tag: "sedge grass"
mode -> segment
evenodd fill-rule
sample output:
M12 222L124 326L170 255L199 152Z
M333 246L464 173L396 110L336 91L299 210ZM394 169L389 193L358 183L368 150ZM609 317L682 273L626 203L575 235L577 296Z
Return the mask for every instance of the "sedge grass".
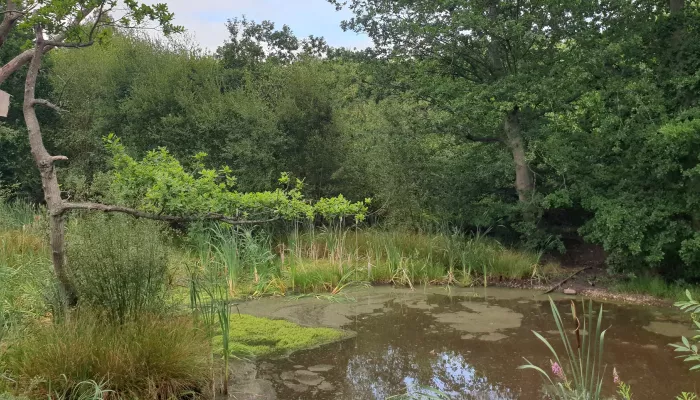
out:
M103 382L103 389L112 391L113 398L179 398L185 394L200 393L206 390L210 374L212 349L209 338L188 317L166 318L147 316L118 325L112 324L91 315L78 313L63 323L51 324L36 323L27 329L26 333L10 344L2 360L7 374L15 381L14 392L30 394L34 398L51 396L54 392L69 393L84 381L91 380Z

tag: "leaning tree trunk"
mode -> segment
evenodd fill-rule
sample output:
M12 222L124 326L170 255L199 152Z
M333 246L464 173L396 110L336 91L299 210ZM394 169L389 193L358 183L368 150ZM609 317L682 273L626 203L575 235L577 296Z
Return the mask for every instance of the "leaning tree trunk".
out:
M519 117L519 108L516 106L505 115L504 128L506 138L505 142L507 146L511 151L515 165L515 187L517 191L520 203L529 201L534 188L532 174L527 164L524 140L523 140ZM499 44L496 40L490 40L487 48L490 66L492 74L497 77L501 77L508 73L508 69L504 62L505 57L502 57L502 50ZM496 24L499 14L499 6L500 0L488 0L486 11L487 16L491 23Z
M42 186L50 220L50 240L54 270L59 283L62 294L69 306L74 306L77 302L77 293L71 280L66 261L65 246L65 225L63 203L54 165L54 161L67 159L62 156L51 156L46 149L43 142L40 126L35 109L36 105L44 102L35 98L35 91L38 74L41 66L41 60L45 44L42 30L36 27L36 45L33 57L28 68L25 84L23 111L25 121L27 128L32 155L41 175Z
M519 117L519 111L517 107L507 113L504 122L504 128L507 139L507 145L511 150L515 166L515 186L520 201L525 202L530 200L534 187L532 174L527 163L525 146L522 134Z

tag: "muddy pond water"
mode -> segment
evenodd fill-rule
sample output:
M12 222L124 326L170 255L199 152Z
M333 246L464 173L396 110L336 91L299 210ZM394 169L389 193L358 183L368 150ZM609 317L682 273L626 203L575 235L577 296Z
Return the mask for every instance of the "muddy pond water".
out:
M255 398L299 399L383 399L427 386L439 389L456 399L541 399L542 380L535 371L515 369L524 363L523 357L548 370L551 356L546 347L530 331L538 331L560 349L560 343L547 298L531 291L508 289L451 289L433 288L410 290L388 288L359 289L349 293L346 301L330 301L326 299L267 299L241 304L240 311L260 316L283 318L305 325L337 327L352 332L351 337L339 342L296 353L284 359L257 361L253 378L268 385L268 394L258 393ZM610 327L605 340L606 387L612 388L612 368L616 368L623 380L632 385L634 399L673 399L682 391L699 391L700 382L674 354L668 343L677 341L680 336L693 334L687 317L673 310L646 306L604 303L603 327ZM570 297L554 297L564 318L570 317Z

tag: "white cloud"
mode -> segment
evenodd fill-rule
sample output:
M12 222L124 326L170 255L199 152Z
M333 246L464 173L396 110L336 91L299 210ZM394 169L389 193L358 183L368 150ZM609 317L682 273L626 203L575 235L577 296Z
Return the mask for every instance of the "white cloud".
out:
M289 25L295 34L299 37L304 37L312 34L316 36L324 36L331 46L342 47L354 47L363 48L372 44L367 35L358 35L353 32L343 32L339 23L350 16L348 11L335 12L335 7L326 0L235 0L231 1L213 0L201 0L197 1L185 0L148 0L147 3L166 2L170 10L175 13L175 23L184 26L200 45L212 52L229 37L225 25L227 19L238 17L245 14L248 18L259 22L266 19L272 21L279 27L285 24Z

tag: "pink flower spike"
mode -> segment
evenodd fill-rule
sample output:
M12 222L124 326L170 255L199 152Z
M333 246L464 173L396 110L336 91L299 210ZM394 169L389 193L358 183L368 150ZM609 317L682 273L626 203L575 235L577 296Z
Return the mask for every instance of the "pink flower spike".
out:
M556 362L553 362L551 359L550 362L552 366L552 373L557 377L562 380L565 380L565 377L564 372L560 365Z
M619 384L620 383L620 379L618 374L616 368L613 368L613 381L615 384Z

